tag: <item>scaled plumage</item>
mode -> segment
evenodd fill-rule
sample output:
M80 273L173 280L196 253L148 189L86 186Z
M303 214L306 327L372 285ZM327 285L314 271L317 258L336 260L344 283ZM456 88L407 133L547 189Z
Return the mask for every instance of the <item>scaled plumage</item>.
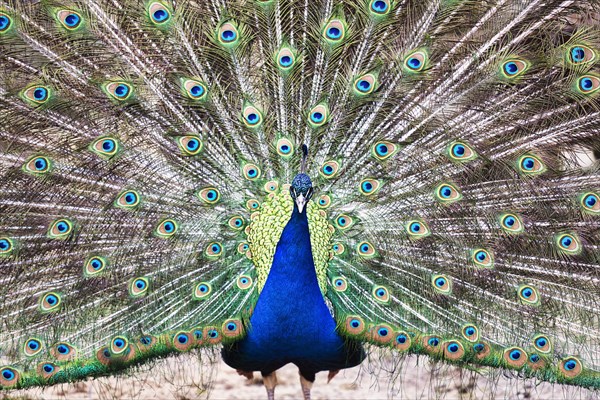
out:
M418 354L467 368L489 367L516 371L524 377L596 389L600 386L600 176L597 156L600 152L600 10L596 1L355 0L338 2L305 0L64 0L30 1L4 0L0 2L0 347L0 389L28 388L115 374L156 358L206 347L222 346L225 360L244 374L263 371L272 397L275 370L289 361L299 365L305 397L316 372L354 366L378 346L392 353ZM289 308L284 299L295 297L299 303Z

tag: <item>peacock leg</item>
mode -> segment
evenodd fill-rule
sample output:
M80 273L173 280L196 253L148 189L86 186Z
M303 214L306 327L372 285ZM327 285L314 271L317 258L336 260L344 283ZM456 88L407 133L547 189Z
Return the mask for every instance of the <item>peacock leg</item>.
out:
M274 400L274 390L277 383L276 371L274 371L269 374L262 374L263 378L263 382L266 389L267 390L268 400Z
M300 377L300 381L304 398L304 400L310 400L310 392L312 388L315 378L315 374L313 373L304 373L301 371L299 371Z
M328 383L341 371L339 370L330 370L328 374L328 378L327 383Z

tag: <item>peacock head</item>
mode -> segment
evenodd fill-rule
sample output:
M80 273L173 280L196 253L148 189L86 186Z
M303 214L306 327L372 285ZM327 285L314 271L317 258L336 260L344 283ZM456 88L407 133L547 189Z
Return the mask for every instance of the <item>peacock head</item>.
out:
M303 173L297 174L292 181L290 189L290 193L296 204L300 213L302 213L307 203L313 195L313 190L312 183L310 178L307 174Z

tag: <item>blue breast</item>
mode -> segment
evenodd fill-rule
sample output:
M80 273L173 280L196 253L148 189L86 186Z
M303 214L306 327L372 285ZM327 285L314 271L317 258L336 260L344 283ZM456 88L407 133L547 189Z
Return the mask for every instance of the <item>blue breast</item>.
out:
M354 344L349 345L336 333L336 324L324 300L319 287L312 255L307 217L305 212L300 214L295 206L292 217L284 229L276 249L272 266L266 282L260 295L250 321L250 328L246 337L231 348L223 350L224 361L231 366L238 369L271 372L290 362L299 366L301 370L316 372L324 370L339 369L357 365L362 360L363 354L362 349Z

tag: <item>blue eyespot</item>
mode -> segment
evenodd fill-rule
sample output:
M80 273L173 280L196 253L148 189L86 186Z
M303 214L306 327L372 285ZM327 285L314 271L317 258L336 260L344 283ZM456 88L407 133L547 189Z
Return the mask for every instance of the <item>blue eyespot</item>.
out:
M137 289L141 290L145 289L147 284L146 283L143 279L137 279L134 284Z
M415 57L412 57L408 59L407 64L411 69L415 69L416 70L420 68L422 64L422 61L419 59Z
M220 245L216 244L213 244L211 248L211 249L213 252L214 253L219 253L221 249Z
M564 368L569 371L570 371L576 368L577 367L577 363L575 360L571 359L564 363Z
M243 285L247 284L249 282L247 278L243 277L245 278L241 278L240 281Z
M388 9L388 5L385 1L379 0L373 2L371 7L374 12L379 13L384 13Z
M62 344L57 347L58 354L59 353L65 355L69 353L70 351L69 347L65 345Z
M421 224L417 222L413 222L410 226L410 231L413 233L418 233L421 229Z
M57 228L59 232L63 233L67 231L69 227L67 223L63 222L59 222L57 225Z
M292 63L293 61L291 57L287 55L285 55L280 58L280 64L284 67L289 67Z
M156 10L152 15L154 21L158 23L159 23L163 22L169 18L169 14L167 10L161 8L161 9Z
M47 161L44 158L40 157L41 158L36 158L34 161L34 166L37 171L43 171L47 169L48 165Z
M90 264L94 270L100 270L103 265L103 264L101 260L97 258L93 258L90 262Z
M521 293L525 298L530 298L533 294L533 290L529 288L524 288Z
M571 55L572 61L578 63L583 61L585 57L585 50L581 47L574 47L571 51Z
M64 18L64 22L69 28L73 28L80 24L80 20L81 22L80 16L74 13L70 13Z
M476 254L477 261L478 260L482 262L487 258L487 253L484 251L478 251Z
M42 368L44 372L46 372L48 374L52 373L55 369L56 368L52 365L47 363L48 364L44 364Z
M428 345L432 347L436 347L438 346L440 341L439 340L437 337L433 337L428 339Z
M111 139L105 139L102 143L102 149L107 152L112 152L115 148L115 141Z
M389 150L387 145L382 143L376 146L376 151L379 156L384 156L388 154Z
M200 145L199 141L196 139L190 139L189 141L188 139L186 146L189 149L187 150L193 151L197 150Z
M522 168L528 171L534 170L533 169L535 165L535 161L533 158L529 157L525 157L522 161Z
M118 339L114 341L114 345L118 348L123 348L125 344L125 341L121 339Z
M7 30L11 23L11 21L8 17L8 16L0 14L0 32L3 31Z
M39 349L40 347L40 342L34 339L32 339L28 341L26 345L30 350L35 351Z
M163 226L165 231L165 232L170 233L174 231L175 227L175 226L172 222L168 221L166 222L165 222Z
M483 351L485 348L485 347L482 343L478 343L473 346L474 351L478 353Z
M590 91L593 87L594 84L593 83L592 79L588 78L589 77L585 77L581 79L580 79L579 83L581 90L586 91Z
M406 335L405 334L401 334L396 337L396 342L399 344L405 344L408 339Z
M256 176L257 174L257 173L256 169L249 169L247 172L248 176L252 178Z
M357 89L362 92L368 92L371 88L371 83L366 80L362 79L363 80L359 80L356 85Z
M323 169L323 171L326 175L330 175L334 172L334 168L330 165L326 165Z
M455 353L460 349L459 345L455 343L450 343L447 348L450 353Z
M519 68L515 62L511 61L504 64L504 69L507 75L514 75L519 72Z
M48 304L52 306L58 303L58 298L54 295L51 294L46 296L45 300Z
M467 336L471 336L475 334L476 332L474 328L473 327L469 327L465 329L465 332Z
M40 102L46 100L47 96L48 96L48 92L45 88L41 87L37 87L33 92L33 96L35 100Z
M458 158L462 157L465 153L466 149L465 149L464 145L460 144L455 144L452 148L452 153Z
M573 240L568 236L564 236L561 240L561 245L564 247L568 247L572 244Z
M440 196L444 198L450 198L452 194L452 190L449 186L445 185L439 189Z
M361 251L365 253L369 251L369 247L370 248L368 244L363 244L361 247Z
M334 284L339 287L344 285L344 281L341 279L336 279L336 282L335 280Z
M356 328L358 328L361 324L359 320L355 319L353 319L350 323L351 327Z
M14 379L15 377L15 376L14 372L9 369L4 369L2 373L3 378L7 381L10 381Z
M282 153L286 154L290 152L291 150L290 146L289 146L285 144L281 146L280 145L280 149Z
M547 345L547 340L545 338L541 337L537 339L536 340L536 346L543 348L544 347Z
M311 120L316 123L319 123L323 121L324 117L323 113L315 111L316 112L311 113Z
M540 359L539 355L535 354L532 354L529 359L531 363L537 363Z
M378 331L378 335L384 337L386 337L387 336L389 332L388 329L384 328L380 328Z
M137 196L135 193L131 192L130 192L125 195L125 200L127 204L134 204L137 200Z
M211 330L208 332L208 336L213 339L218 337L218 332L215 330Z
M384 289L380 289L376 292L377 296L381 297L385 296L386 293Z
M126 97L130 90L128 86L124 84L120 84L114 89L114 93L116 97L122 98Z
M177 337L177 341L181 344L186 344L189 340L188 336L184 334L179 334Z
M9 250L11 246L10 242L6 239L0 239L0 251L5 252Z
M227 327L226 325L227 330L231 331L235 331L237 329L237 325L235 323L231 322L227 324Z
M362 187L363 191L367 192L371 192L373 189L373 184L369 181L365 181L362 183Z
M110 358L111 356L111 354L109 350L107 349L106 348L103 352L103 356L107 358Z
M194 97L201 97L204 93L205 92L204 88L200 85L194 85L189 91L190 94Z
M327 37L333 40L339 39L341 37L342 33L340 29L336 27L329 27L331 28L327 29Z
M509 354L510 359L514 361L516 361L520 359L522 355L522 352L518 350L514 349L516 350L512 350Z
M443 287L446 283L446 279L441 277L439 279L438 277L435 281L436 286L441 287Z
M142 343L144 345L149 345L152 341L150 337L145 336L140 338L140 343Z
M236 37L236 33L232 30L226 29L221 32L221 36L222 40L226 42L230 42L234 41Z
M584 201L587 206L591 208L597 204L598 200L597 196L593 194L590 194L585 197Z
M247 121L251 124L255 124L258 122L259 118L259 116L255 113L251 113L246 116Z
M215 190L209 190L206 195L209 200L212 200L216 198L217 196L217 194Z
M509 227L512 227L516 222L515 218L511 216L507 216L504 220L505 225Z
M198 286L198 290L203 293L209 292L208 291L209 289L207 285L206 284L202 284Z

